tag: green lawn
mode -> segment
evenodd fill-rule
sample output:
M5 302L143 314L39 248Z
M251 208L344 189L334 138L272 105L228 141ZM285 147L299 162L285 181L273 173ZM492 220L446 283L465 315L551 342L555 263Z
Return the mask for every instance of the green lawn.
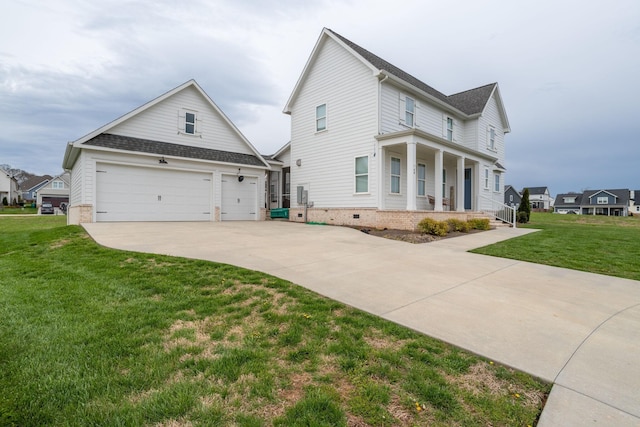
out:
M389 322L322 297L293 284L264 274L221 264L156 255L125 252L98 247L79 226L64 226L65 217L0 217L0 425L31 426L55 425L158 426L289 426L402 425L521 426L534 425L550 389L550 385Z
M0 207L0 215L14 215L33 214L37 214L37 208L27 207L14 207L8 206L6 207Z
M527 261L631 279L640 280L640 222L640 217L616 217L554 214L550 213L532 213L530 222L523 226L542 230L524 236L477 249L471 252Z

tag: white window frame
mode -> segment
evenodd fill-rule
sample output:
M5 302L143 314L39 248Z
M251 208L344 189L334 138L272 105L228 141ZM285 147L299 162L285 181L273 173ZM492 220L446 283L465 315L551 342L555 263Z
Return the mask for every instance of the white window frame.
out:
M442 196L443 198L447 198L446 187L446 176L447 176L445 167L442 170Z
M322 132L327 130L327 105L328 104L324 103L316 106L315 113L316 132ZM324 108L324 114L321 115L319 110L320 108Z
M354 164L354 194L365 194L369 193L369 155L364 155L366 156L361 156L355 157ZM367 178L366 185L366 189L363 191L358 191L358 178L365 177ZM366 172L358 173L358 159L362 159L366 159Z
M180 109L179 112L179 116L178 131L180 134L192 136L199 136L200 134L198 112L193 110L187 109ZM188 121L188 115L193 115L193 121ZM188 132L189 126L192 126L192 132Z
M453 141L454 126L454 121L452 117L447 116L446 119L446 139L450 141Z
M500 192L500 175L499 173L495 173L494 176L494 192Z
M490 169L486 168L484 170L484 189L487 190L489 189L489 170Z
M406 95L405 100L405 112L404 123L409 127L415 127L416 123L415 120L416 116L415 111L416 113L416 100ZM409 106L410 101L413 106L410 110Z
M427 168L425 163L418 163L417 166L416 177L417 175L417 184L416 188L417 192L417 196L422 197L426 197L426 182ZM424 173L422 178L420 177L420 173L421 167ZM422 188L420 187L422 183Z
M597 204L600 205L604 205L609 204L609 198L606 196L598 196L597 199Z
M391 194L401 194L401 159L398 157L393 157L393 155L390 159L390 190L389 188ZM398 165L398 173L394 175L393 170L394 160L396 160ZM394 180L397 180L397 191L394 192Z
M64 182L60 180L56 180L52 182L52 189L57 189L59 190L64 189Z
M495 138L496 140L496 131L494 126L489 126L488 128L487 141L487 145L488 149L492 151L496 151Z

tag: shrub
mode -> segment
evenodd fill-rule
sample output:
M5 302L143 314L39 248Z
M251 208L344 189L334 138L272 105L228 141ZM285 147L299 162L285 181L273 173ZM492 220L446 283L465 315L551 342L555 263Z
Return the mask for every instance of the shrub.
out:
M418 223L418 230L423 233L439 236L445 236L449 230L449 226L447 222L442 221L438 221L434 219L430 218L425 218Z
M522 211L518 212L517 213L516 219L518 223L525 223L529 222L529 217L527 213Z
M465 233L469 231L470 227L469 223L456 218L450 218L446 221L449 227L449 232L463 232Z
M2 205L7 206L8 206L8 202L6 197L3 197L2 201Z
M517 222L524 223L529 222L530 215L531 209L529 198L529 192L528 188L524 188L523 195L520 204L517 211ZM523 214L521 217L521 213L526 213L526 218Z
M490 222L488 218L473 218L468 221L468 223L471 229L484 230L489 230L490 228Z

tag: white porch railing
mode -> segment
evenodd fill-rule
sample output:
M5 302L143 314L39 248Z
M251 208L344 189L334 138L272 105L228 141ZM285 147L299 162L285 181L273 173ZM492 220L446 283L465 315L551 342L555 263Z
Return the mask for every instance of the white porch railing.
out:
M516 208L509 206L505 204L484 196L480 194L480 197L483 202L481 211L490 215L497 219L509 224L511 227L516 228Z

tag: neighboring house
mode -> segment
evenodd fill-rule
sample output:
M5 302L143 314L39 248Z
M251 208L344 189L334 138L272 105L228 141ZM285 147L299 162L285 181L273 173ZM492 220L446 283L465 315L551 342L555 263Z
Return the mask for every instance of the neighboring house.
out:
M290 168L290 141L272 155L268 156L264 156L267 161L271 166L271 170L268 174L268 185L266 198L268 209L283 208L290 208L291 204L291 196L290 181L291 177Z
M23 201L26 203L35 203L37 200L37 194L38 190L47 184L52 178L50 175L44 175L42 176L33 176L24 181L20 185L20 189L22 196Z
M555 206L554 212L561 214L573 213L577 214L588 215L627 216L633 206L631 200L635 192L627 189L605 189L601 190L587 190L580 194L578 193L558 194L555 200L554 206Z
M270 167L267 162L196 82L190 80L106 125L67 145L62 166L71 174L68 220L70 224L106 221L191 221L258 220L265 217L265 173Z
M451 210L440 217L457 216L464 218L470 213L484 210L504 201L505 134L511 131L497 82L447 96L331 30L324 28L284 109L291 117L291 141L289 146L292 219L301 220L306 213L309 221L382 227L413 228L420 218ZM311 208L305 209L301 199L304 193Z
M529 189L529 200L531 207L533 211L545 212L549 210L552 205L550 193L547 187L525 187L522 191L522 195L525 189Z
M16 179L3 169L0 169L0 209L6 199L6 205L11 205L18 202L18 184Z
M510 185L506 185L504 189L504 204L512 207L517 209L520 205L522 199L522 195Z
M37 191L37 200L36 202L37 206L41 206L43 202L48 202L52 204L54 208L57 207L59 208L61 203L69 203L70 183L70 173L64 173L54 177Z
M630 190L629 214L632 215L640 215L640 190Z
M568 193L566 194L558 194L555 199L554 206L554 213L563 214L580 214L581 210L580 206L582 202L582 193Z

